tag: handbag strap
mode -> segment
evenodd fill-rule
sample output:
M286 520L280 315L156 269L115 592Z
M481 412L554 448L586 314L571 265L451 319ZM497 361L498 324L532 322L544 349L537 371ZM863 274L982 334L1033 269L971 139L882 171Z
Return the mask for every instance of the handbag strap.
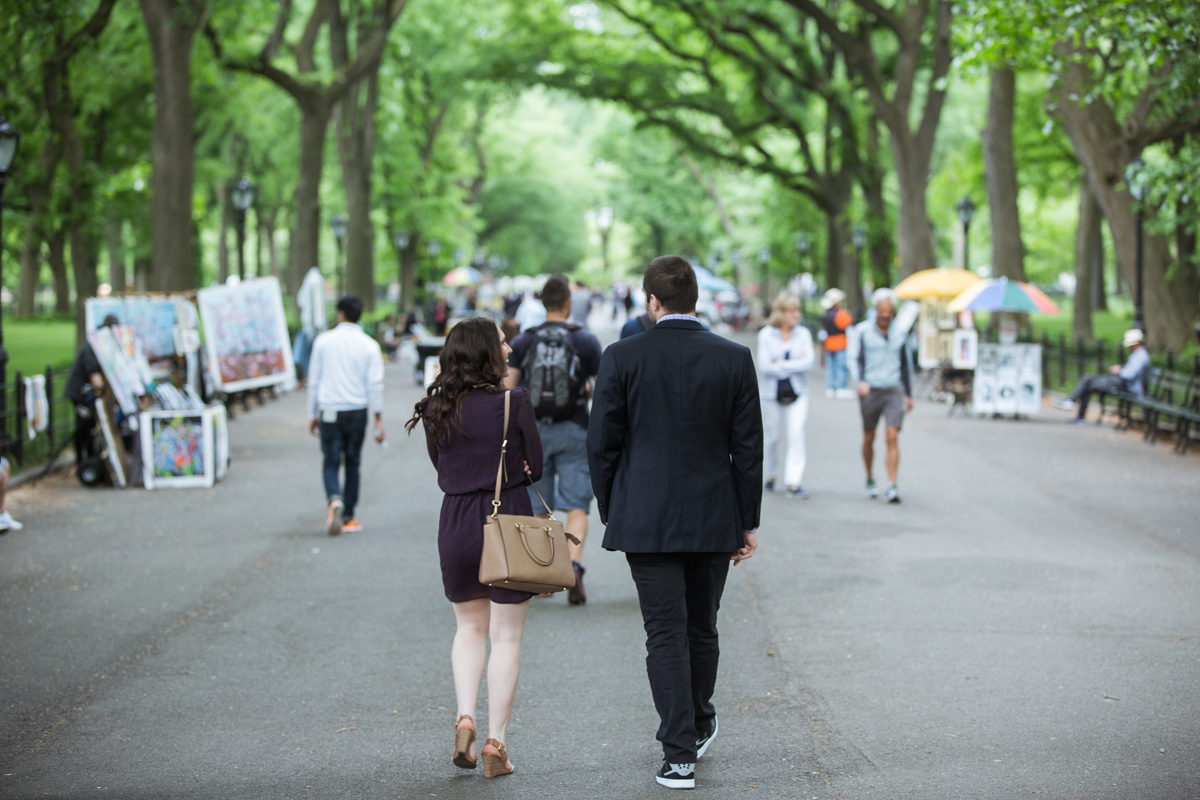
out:
M506 467L507 437L509 425L511 408L511 390L506 390L504 404L504 421L500 460L498 468L493 504L493 519L499 514L502 483L506 476ZM555 520L553 513L535 485L530 484L542 503L550 520Z

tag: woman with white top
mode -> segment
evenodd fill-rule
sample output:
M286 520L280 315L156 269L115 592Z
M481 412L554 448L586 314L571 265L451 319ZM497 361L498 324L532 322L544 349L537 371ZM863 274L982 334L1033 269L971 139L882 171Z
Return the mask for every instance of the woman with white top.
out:
M787 430L787 444L783 478L788 498L805 499L809 496L801 484L806 463L805 430L809 403L806 374L814 365L815 354L811 331L800 325L801 309L799 299L783 293L774 301L767 325L758 334L757 361L764 433L764 490L773 491L779 468L782 430Z

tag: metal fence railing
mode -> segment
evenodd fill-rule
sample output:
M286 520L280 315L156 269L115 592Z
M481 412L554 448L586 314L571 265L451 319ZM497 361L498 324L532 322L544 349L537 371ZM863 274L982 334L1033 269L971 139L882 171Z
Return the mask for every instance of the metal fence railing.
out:
M54 459L71 440L75 424L74 404L61 396L69 370L54 370L49 365L44 373L49 415L47 428L31 438L29 434L29 411L27 407L25 378L20 371L14 373L13 380L0 387L5 394L4 412L0 412L0 453L13 462L14 471L45 464Z
M1047 390L1070 392L1083 374L1107 374L1110 365L1123 363L1127 356L1120 343L1098 339L1091 346L1081 340L1071 341L1062 333L1056 339L1044 334L1040 339L1043 349L1042 367L1043 375L1043 388ZM1190 361L1178 359L1169 347L1165 352L1151 355L1153 365L1162 368L1169 373L1200 376L1200 354L1194 355Z

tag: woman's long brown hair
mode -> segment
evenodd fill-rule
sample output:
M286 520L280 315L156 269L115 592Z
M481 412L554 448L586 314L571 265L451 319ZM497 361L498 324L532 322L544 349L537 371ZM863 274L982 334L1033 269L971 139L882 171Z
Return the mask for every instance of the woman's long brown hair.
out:
M428 431L435 434L439 443L448 442L453 424L464 436L468 435L462 424L462 405L468 393L481 389L501 391L507 368L497 324L491 319L476 317L458 322L448 333L439 357L440 373L431 384L427 396L415 405L414 414L405 427L410 434L421 421Z

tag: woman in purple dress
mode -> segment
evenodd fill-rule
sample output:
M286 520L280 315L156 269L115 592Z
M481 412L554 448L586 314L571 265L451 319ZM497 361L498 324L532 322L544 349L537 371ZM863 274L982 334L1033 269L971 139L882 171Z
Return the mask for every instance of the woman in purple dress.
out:
M439 488L445 493L440 516L438 543L444 590L456 614L457 628L451 654L457 704L453 764L469 770L476 767L474 714L487 651L487 639L491 639L491 658L486 658L488 676L488 739L482 750L485 778L512 773L504 744L519 673L521 640L531 593L487 586L478 581L485 521L491 512L502 442L508 439L501 507L505 513L531 515L533 510L525 486L528 479L539 480L542 472L542 445L527 391L519 389L512 392L509 427L504 431L504 381L510 349L495 322L481 317L462 321L450 329L440 356L440 371L406 427L410 434L419 423L424 427L430 457L437 471Z

